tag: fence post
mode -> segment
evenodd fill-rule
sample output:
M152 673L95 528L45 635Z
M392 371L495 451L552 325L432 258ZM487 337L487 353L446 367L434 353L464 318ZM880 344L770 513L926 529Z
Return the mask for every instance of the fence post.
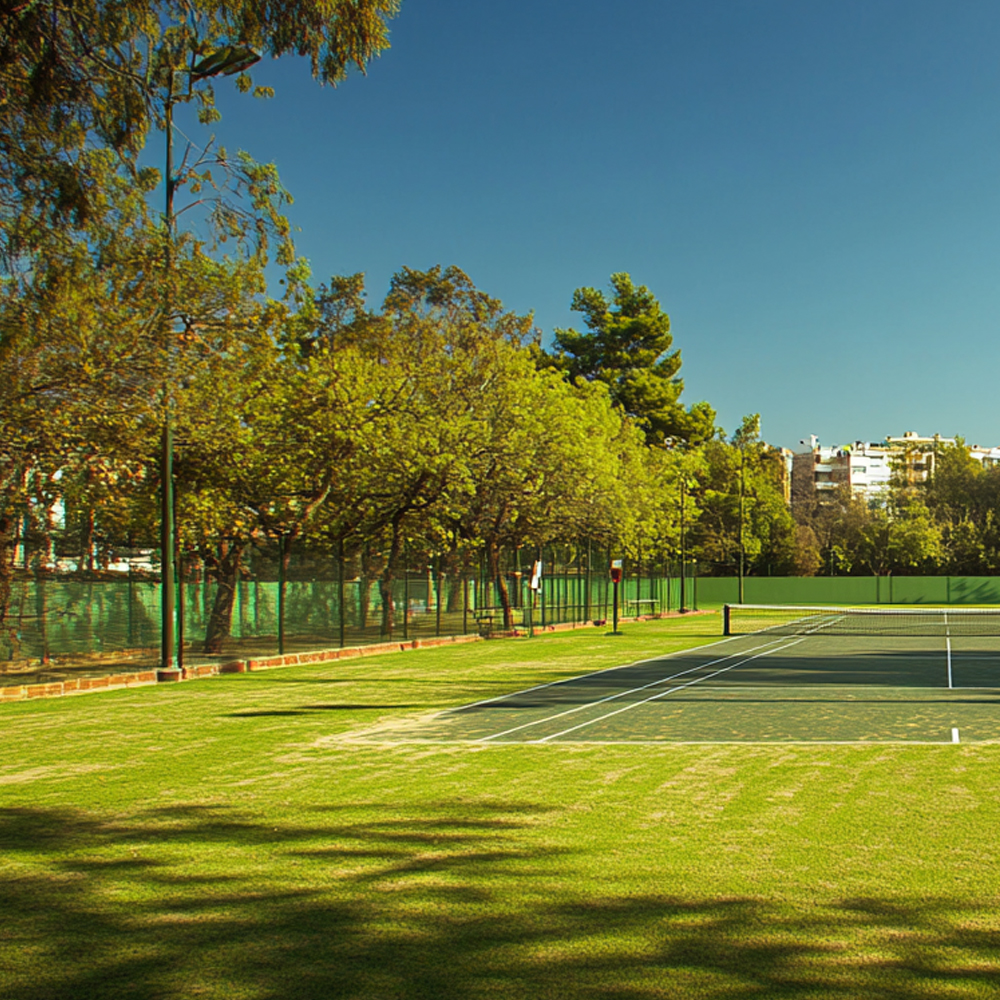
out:
M408 639L409 599L409 548L408 545L404 547L404 588L403 611L403 636L404 640Z
M278 584L277 606L278 616L278 649L279 655L284 655L284 631L285 577L285 561L286 539L285 533L283 531L279 537Z
M441 618L442 620L441 607L442 590L441 581L441 553L436 554L436 562L434 587L436 598L435 602L436 606L436 617L435 632L436 636L441 636Z
M183 555L178 544L175 562L177 578L176 614L177 622L177 645L176 649L177 667L182 672L184 668L185 614L186 610L184 576L183 569ZM238 594L238 582L236 585Z
M545 591L546 577L544 555L544 546L540 550L540 554L539 558L542 560L543 568L539 590L541 606L541 623L543 630L546 625L546 596Z
M343 538L340 538L338 548L338 594L339 644L343 648L345 644L346 622L345 595L345 548Z
M127 638L128 646L130 649L135 647L134 632L133 591L133 580L132 557L130 554L129 558L127 592L127 627L128 633Z

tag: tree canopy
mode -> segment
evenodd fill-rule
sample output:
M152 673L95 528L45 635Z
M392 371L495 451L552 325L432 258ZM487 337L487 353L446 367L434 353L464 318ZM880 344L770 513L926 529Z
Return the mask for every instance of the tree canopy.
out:
M641 427L648 443L683 442L697 444L709 439L714 431L715 412L705 403L697 403L687 409L679 401L684 386L679 374L681 363L680 351L673 348L669 317L646 286L636 286L629 275L623 272L611 275L612 299L596 288L577 288L572 297L572 310L582 313L587 333L570 328L554 331L555 349L546 360L574 380L599 381L607 385L612 401Z

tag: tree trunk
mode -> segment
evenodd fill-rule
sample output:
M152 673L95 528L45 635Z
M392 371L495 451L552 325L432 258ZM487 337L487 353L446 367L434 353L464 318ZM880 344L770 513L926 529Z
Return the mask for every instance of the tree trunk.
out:
M399 514L392 522L392 530L391 543L385 567L379 579L379 586L382 603L382 616L381 635L391 638L395 622L395 616L392 595L392 590L402 546L402 538L401 527L403 515ZM408 613L408 609L404 608L404 614Z
M463 581L468 571L468 553L463 553L460 559L458 552L453 550L446 557L442 569L443 578L447 585L443 587L443 592L446 596L446 603L445 610L450 613L460 612L463 607Z
M218 555L214 569L217 585L215 597L207 628L204 649L205 653L216 654L221 652L224 642L231 636L232 617L244 544L223 542L219 546Z
M15 545L14 531L17 521L16 517L9 513L0 516L0 634L7 632L6 623L9 611L12 590L14 549Z
M363 628L367 627L369 618L371 597L371 585L372 579L375 575L375 566L370 549L366 544L362 551L360 559L359 598L359 612L360 626Z
M504 629L509 631L513 626L513 620L510 597L506 580L500 569L500 557L499 546L495 540L490 540L487 545L488 574L491 579L495 581L497 592L503 612Z
M84 514L81 532L79 570L81 572L93 573L94 568L94 541L95 519L93 509L87 509Z

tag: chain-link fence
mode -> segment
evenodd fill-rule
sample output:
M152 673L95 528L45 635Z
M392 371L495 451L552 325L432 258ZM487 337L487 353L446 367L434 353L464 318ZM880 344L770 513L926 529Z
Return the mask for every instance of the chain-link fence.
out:
M362 551L340 557L291 550L283 560L278 545L255 547L227 564L186 557L180 561L177 594L180 658L188 664L436 636L537 630L564 623L611 620L613 595L607 550L583 544L501 552L499 580L489 572L485 555L477 552L430 554L407 551L393 572L387 572L383 559ZM16 575L0 645L0 672L72 665L97 669L124 661L151 666L158 662L160 645L160 586L154 552L117 560L113 569L79 572L73 565L43 566L40 562ZM679 608L682 587L667 562L635 560L627 563L618 596L621 617L664 613ZM687 606L694 607L695 588L689 579L686 591ZM536 590L531 585L537 561L542 562ZM510 614L505 617L501 587L506 588Z

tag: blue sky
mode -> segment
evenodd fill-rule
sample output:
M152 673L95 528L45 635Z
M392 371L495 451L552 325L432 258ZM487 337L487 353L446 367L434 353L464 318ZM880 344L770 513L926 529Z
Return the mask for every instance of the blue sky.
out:
M1000 444L1000 407L996 406L1000 286L1000 4L990 1L805 0L636 0L628 5L592 0L404 0L387 54L337 89L319 87L299 59L261 63L255 80L277 87L275 100L260 103L219 85L220 141L276 163L295 200L290 213L317 283L333 273L366 272L373 299L380 299L398 267L457 263L483 289L518 311L533 311L547 342L554 328L576 322L568 304L574 287L605 284L620 269L653 290L671 317L689 402L707 398L731 432L744 412L761 412L765 438L789 447L812 432L825 444L916 431L964 435L969 443Z

